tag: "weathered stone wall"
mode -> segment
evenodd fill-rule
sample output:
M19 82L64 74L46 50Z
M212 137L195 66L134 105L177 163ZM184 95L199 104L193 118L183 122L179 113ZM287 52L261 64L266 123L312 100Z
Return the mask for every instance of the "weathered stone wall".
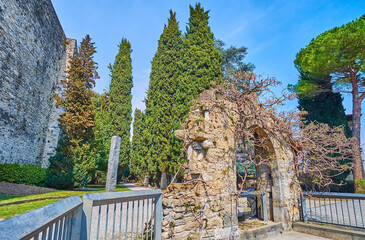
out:
M65 70L66 48L66 38L50 0L1 0L0 5L0 131L0 163L8 163L13 162L35 164L41 164L48 128L48 122L52 111L53 97Z
M230 105L232 103L224 102L222 106L217 106L214 101L214 92L205 91L201 96L199 102L191 107L189 116L182 128L182 130L176 131L175 136L179 139L184 140L184 147L187 153L188 168L185 172L186 183L173 183L163 197L164 218L163 223L163 239L220 239L238 236L236 209L236 167L235 162L234 117L231 112L226 111L232 107L226 106L225 108L224 104Z

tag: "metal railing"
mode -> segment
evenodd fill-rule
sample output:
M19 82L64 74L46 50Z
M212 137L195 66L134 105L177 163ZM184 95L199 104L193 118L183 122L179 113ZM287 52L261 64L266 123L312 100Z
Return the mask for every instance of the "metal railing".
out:
M82 197L84 202L83 209L84 213L83 220L83 224L82 239L161 239L162 209L162 194L161 190L145 190L141 191L134 191L86 194Z
M339 193L317 192L304 192L301 201L302 208L301 217L303 221L309 221L330 224L352 227L357 228L365 229L365 224L364 220L365 216L365 200L365 194Z
M34 240L43 239L80 239L80 235L82 214L82 201L79 196L73 196L45 206L22 214L5 220L0 223L0 237L2 240L25 239L36 239Z
M140 191L115 192L83 194L83 200L78 196L73 196L5 220L0 222L0 240L26 239L43 240L47 239L51 240L104 239L145 239L161 239L162 209L162 194L161 190L144 190Z
M264 191L245 191L247 192L242 192L239 194L239 198L246 198L249 206L250 210L249 216L251 217L256 215L258 218L266 222L268 221L267 204L267 193ZM237 212L237 217L239 214L237 210Z

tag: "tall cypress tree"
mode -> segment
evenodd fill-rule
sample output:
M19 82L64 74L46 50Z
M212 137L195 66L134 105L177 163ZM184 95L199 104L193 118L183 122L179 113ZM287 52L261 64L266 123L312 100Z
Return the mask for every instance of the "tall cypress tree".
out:
M316 121L320 123L325 123L332 127L343 125L344 127L346 137L351 137L351 131L346 120L345 110L342 103L343 99L340 93L334 93L332 89L332 85L330 81L331 77L327 75L328 76L321 76L308 73L304 73L300 69L300 78L299 83L295 86L298 93L298 110L304 110L308 113L304 117L306 121L311 122ZM313 82L315 82L317 86L323 86L319 88L327 89L327 91L319 92L315 94L311 95L303 93L302 88L310 87Z
M112 134L121 137L120 158L120 167L124 168L128 165L130 157L130 150L131 146L130 139L130 127L132 119L132 108L131 99L132 101L131 89L133 86L132 77L131 54L132 51L130 42L126 39L123 39L119 47L119 51L116 56L114 64L111 68L111 80L109 94L109 117L112 128Z
M306 111L308 113L303 117L308 123L313 122L325 123L332 127L340 126L344 126L344 132L347 138L353 135L346 119L345 110L342 103L343 99L340 93L334 93L332 89L332 84L330 81L331 77L328 75L323 75L307 73L304 73L298 65L297 68L300 74L298 84L294 87L298 94L298 109ZM335 176L333 180L337 183L343 183L350 172L348 171L337 175L336 171L332 173ZM303 91L304 89L313 87L314 85L321 89L326 89L326 91L318 91L310 95L308 91ZM343 163L351 160L342 159Z
M152 67L150 77L150 85L147 93L146 110L146 122L150 144L148 154L146 158L150 175L155 179L159 177L161 172L170 173L173 168L174 164L171 160L171 151L170 140L173 116L173 108L175 100L175 96L178 80L178 63L182 57L182 53L183 41L176 18L176 14L170 10L170 16L167 27L165 24L163 32L160 37L158 44L158 48L152 62Z
M133 176L140 180L141 180L146 173L146 164L144 160L143 151L143 139L142 139L144 127L144 115L142 111L138 109L135 109L134 116L133 127L132 148L130 167L130 171Z
M214 82L219 82L221 79L223 74L221 69L222 59L221 55L214 45L214 36L208 25L209 11L205 11L201 6L199 2L194 8L190 5L190 16L184 40L183 57L179 64L179 79L174 108L174 114L175 118L173 127L175 130L179 128L181 123L185 121L191 104L191 100L204 90L212 87ZM182 142L177 140L172 136L171 140L173 147L173 161L176 161L180 155L180 150L182 147Z

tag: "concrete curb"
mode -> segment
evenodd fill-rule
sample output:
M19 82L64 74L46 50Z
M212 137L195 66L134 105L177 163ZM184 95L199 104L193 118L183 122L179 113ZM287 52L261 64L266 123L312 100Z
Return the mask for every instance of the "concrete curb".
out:
M271 237L278 234L282 231L283 227L282 223L268 223L270 224L264 226L248 230L243 231L241 230L239 238L241 240L251 240L256 239L254 240L263 239L268 239L268 237Z
M295 231L304 233L332 239L337 240L365 240L365 232L360 231L343 229L329 226L323 226L313 223L306 223L298 222L293 224L293 228Z

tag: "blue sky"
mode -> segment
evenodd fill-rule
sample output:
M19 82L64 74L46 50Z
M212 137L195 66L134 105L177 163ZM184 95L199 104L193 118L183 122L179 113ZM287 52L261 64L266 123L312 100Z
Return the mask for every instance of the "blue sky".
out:
M216 38L221 39L229 45L248 47L248 54L246 60L255 64L256 68L255 72L264 76L275 77L283 83L282 89L289 84L296 84L298 75L293 63L297 52L308 44L312 38L333 27L339 26L359 17L365 13L365 1L357 0L350 1L342 0L296 0L292 1L284 0L267 1L241 0L232 0L220 1L204 0L200 2L205 9L210 11L209 25ZM78 43L88 33L96 43L98 53L94 57L99 66L99 74L101 78L96 85L96 91L101 92L108 87L110 81L108 65L113 62L118 50L117 46L123 37L130 41L133 49L132 56L133 77L134 85L132 92L133 98L132 103L134 108L144 109L143 101L148 86L151 61L157 49L157 42L167 21L170 8L177 13L180 28L184 33L189 16L189 4L195 5L196 1L179 0L52 0L54 6L67 37L77 39ZM345 113L351 113L351 96L347 94L344 101ZM291 101L285 106L289 109L296 107L297 101ZM362 139L365 139L365 124L363 116L362 121Z

